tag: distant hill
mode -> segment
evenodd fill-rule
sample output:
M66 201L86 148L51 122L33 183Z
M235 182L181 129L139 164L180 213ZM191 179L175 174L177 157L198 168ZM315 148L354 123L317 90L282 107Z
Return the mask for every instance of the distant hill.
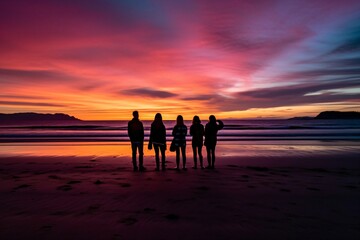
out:
M81 121L81 120L69 115L61 113L50 114L46 114L36 113L28 112L30 113L20 113L6 114L0 113L0 124L22 123L32 123L37 122L35 123L50 122L77 122Z
M320 113L315 117L311 117L307 116L301 117L294 117L287 120L304 120L323 119L360 119L360 112L356 112L354 111L350 112L332 111L325 111Z
M326 112L322 112L315 117L314 119L360 119L360 112L354 112L356 111L349 112L331 111L324 111Z

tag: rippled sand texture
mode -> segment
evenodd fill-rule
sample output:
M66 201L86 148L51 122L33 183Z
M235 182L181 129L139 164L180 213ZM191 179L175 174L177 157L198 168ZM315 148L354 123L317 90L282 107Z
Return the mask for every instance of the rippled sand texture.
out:
M0 239L199 239L358 239L360 232L359 226L360 214L360 165L354 152L346 152L340 147L333 151L322 151L318 149L310 154L298 149L278 150L262 152L258 148L257 154L219 154L215 170L191 169L192 156L188 154L188 171L167 170L166 172L155 172L152 156L146 159L147 172L132 172L130 157L109 156L105 157L93 156L1 156L0 161ZM174 157L169 156L167 167L174 168Z

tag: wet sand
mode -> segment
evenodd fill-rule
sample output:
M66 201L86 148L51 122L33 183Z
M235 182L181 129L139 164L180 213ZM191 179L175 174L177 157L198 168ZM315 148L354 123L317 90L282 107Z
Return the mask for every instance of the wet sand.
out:
M360 165L356 153L326 154L322 152L320 155L296 154L277 156L218 156L216 170L191 169L193 159L188 155L188 171L168 170L164 172L155 172L153 158L145 158L147 172L132 172L130 157L108 156L0 156L0 239L7 239L307 239L358 239L360 235ZM172 155L168 159L167 168L174 168L174 159Z

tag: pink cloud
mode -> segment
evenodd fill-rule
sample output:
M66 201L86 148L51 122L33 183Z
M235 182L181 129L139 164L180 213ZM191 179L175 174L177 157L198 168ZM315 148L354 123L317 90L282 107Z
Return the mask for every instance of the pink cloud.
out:
M326 39L323 35L327 31L337 31L337 26L350 22L360 9L360 2L347 0L341 1L232 1L145 1L137 3L130 1L7 1L0 3L0 85L9 92L19 91L53 89L61 85L62 91L82 95L94 95L105 100L114 99L126 100L128 96L123 91L134 89L153 97L154 93L168 93L168 98L175 101L190 100L202 102L204 108L226 109L215 100L222 100L220 96L225 95L237 88L244 91L256 90L261 84L274 85L288 81L301 85L306 77L318 82L316 77L340 75L341 70L324 74L324 69L302 69L303 65L292 62L283 56L294 55L304 55L309 59L314 57L311 51L304 53L303 49L317 39ZM274 62L283 62L286 69L274 67ZM232 102L231 109L236 111L236 104ZM256 107L269 105L257 102ZM262 77L261 82L255 76L260 73ZM241 98L244 103L253 99ZM139 98L139 105L147 103Z

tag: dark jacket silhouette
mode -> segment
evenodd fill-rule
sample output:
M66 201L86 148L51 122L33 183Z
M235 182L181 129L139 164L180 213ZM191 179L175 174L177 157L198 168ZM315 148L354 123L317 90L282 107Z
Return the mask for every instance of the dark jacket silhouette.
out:
M174 137L174 139L173 140L176 147L185 146L186 144L187 127L184 125L177 125L175 126L174 126L172 134Z
M144 130L142 122L138 119L133 118L132 120L128 122L128 135L129 137L131 142L143 142L144 138Z
M171 142L175 145L176 157L176 169L179 170L180 160L180 150L182 155L183 163L183 169L186 170L186 142L187 128L181 115L177 115L177 123L174 127L172 132L173 138L173 142Z
M201 170L202 169L204 168L203 163L202 149L203 145L204 130L204 126L201 123L201 121L199 117L195 115L193 119L193 123L190 128L190 134L192 137L192 144L193 156L194 164L193 169L197 169L197 154L199 157Z
M217 140L217 134L218 130L221 130L224 126L223 122L220 120L216 120L218 121L212 121L207 123L205 127L205 140L204 145L211 148L216 146ZM219 124L216 123L218 122Z
M154 120L151 125L149 142L148 149L152 149L152 145L154 147L155 155L156 167L156 171L160 171L160 158L159 153L161 153L161 162L162 170L166 169L165 161L166 155L165 157L166 145L166 129L164 123L163 125L162 116L160 113L157 113Z
M161 122L155 122L155 121L151 124L150 137L149 141L151 144L155 144L157 143L164 144L166 147L166 129L163 123Z
M203 146L204 127L201 123L200 123L196 123L192 125L191 124L190 130L190 134L192 137L192 145L195 146Z

